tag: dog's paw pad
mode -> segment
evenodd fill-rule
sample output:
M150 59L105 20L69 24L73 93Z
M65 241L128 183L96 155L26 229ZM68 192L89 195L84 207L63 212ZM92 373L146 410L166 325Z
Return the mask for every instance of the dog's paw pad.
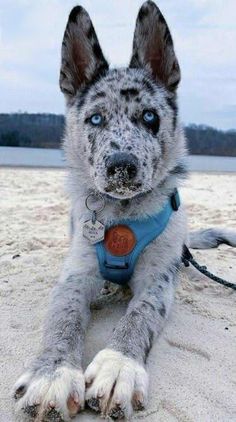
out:
M119 406L118 404L114 406L109 412L109 417L116 420L123 419L125 417L125 413L123 409L122 409L120 405Z
M93 410L97 412L101 411L100 410L100 406L99 399L94 397L91 398L86 401L86 402L89 407Z
M64 422L65 420L63 416L54 408L53 408L47 412L44 416L43 418L43 422Z
M37 404L28 405L30 404L26 405L23 409L25 414L29 415L31 418L35 418L38 415L39 405Z

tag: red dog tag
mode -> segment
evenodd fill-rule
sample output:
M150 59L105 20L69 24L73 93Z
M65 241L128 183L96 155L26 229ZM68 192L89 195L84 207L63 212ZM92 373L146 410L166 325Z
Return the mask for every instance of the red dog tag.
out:
M104 242L106 248L108 252L114 256L123 256L129 254L133 249L136 243L136 239L134 234L132 230L127 226L123 225L119 225L112 227L106 231Z

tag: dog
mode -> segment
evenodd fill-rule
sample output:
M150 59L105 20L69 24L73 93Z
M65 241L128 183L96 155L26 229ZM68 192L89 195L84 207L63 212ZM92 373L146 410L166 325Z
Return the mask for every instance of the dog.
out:
M236 245L236 236L225 231L209 230L188 235L186 214L183 204L179 202L177 191L187 174L185 137L178 118L177 89L181 78L179 66L169 28L159 8L150 0L143 4L138 14L134 35L132 56L128 68L110 69L102 51L88 13L80 6L75 7L70 13L62 44L62 56L60 78L60 88L65 96L67 109L64 147L68 168L68 185L71 197L72 232L70 249L59 281L54 289L45 323L42 351L30 367L15 384L14 391L16 415L21 420L46 421L51 420L68 421L83 409L86 400L89 407L105 417L116 419L129 418L134 410L141 410L147 405L148 389L148 376L145 364L152 345L161 332L170 312L181 268L181 258L184 244L198 248L214 247L221 243ZM114 281L120 282L124 273L133 296L127 307L126 313L117 324L105 348L96 355L84 373L81 364L85 336L89 320L91 302L96 298L104 283L104 273ZM149 227L148 237L155 236L142 249L132 266L132 274L127 274L127 267L119 268L119 259L129 255L136 241L134 233L129 225L129 220L138 234ZM107 253L106 247L113 253L112 264L104 269L104 263L98 260L98 253ZM157 235L152 235L160 221L164 222ZM105 234L105 248L99 249L106 230L111 238ZM155 223L152 216L157 216Z

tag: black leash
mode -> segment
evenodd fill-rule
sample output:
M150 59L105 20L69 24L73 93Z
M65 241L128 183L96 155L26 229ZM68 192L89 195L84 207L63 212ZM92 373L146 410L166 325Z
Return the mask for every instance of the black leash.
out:
M191 264L200 272L209 278L218 283L222 285L230 288L234 290L236 290L236 284L227 281L215 275L208 271L206 266L203 266L199 265L193 257L191 253L186 245L184 245L183 249L182 262L184 263L185 267L189 267L190 263Z

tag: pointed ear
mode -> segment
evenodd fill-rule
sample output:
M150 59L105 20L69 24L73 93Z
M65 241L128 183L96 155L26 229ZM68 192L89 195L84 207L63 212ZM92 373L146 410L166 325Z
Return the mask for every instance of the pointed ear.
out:
M80 6L77 6L71 10L69 17L68 22L66 27L62 44L60 79L60 87L62 92L66 95L67 99L72 99L78 90L83 86L91 82L95 78L104 73L108 70L108 64L104 57L95 32L93 25L87 12Z
M133 51L130 66L132 68L146 68L150 70L154 79L161 81L169 91L173 91L176 89L180 80L180 69L177 59L175 55L173 41L167 24L162 14L157 6L151 1L147 1L142 6L138 14L134 36L133 47Z

